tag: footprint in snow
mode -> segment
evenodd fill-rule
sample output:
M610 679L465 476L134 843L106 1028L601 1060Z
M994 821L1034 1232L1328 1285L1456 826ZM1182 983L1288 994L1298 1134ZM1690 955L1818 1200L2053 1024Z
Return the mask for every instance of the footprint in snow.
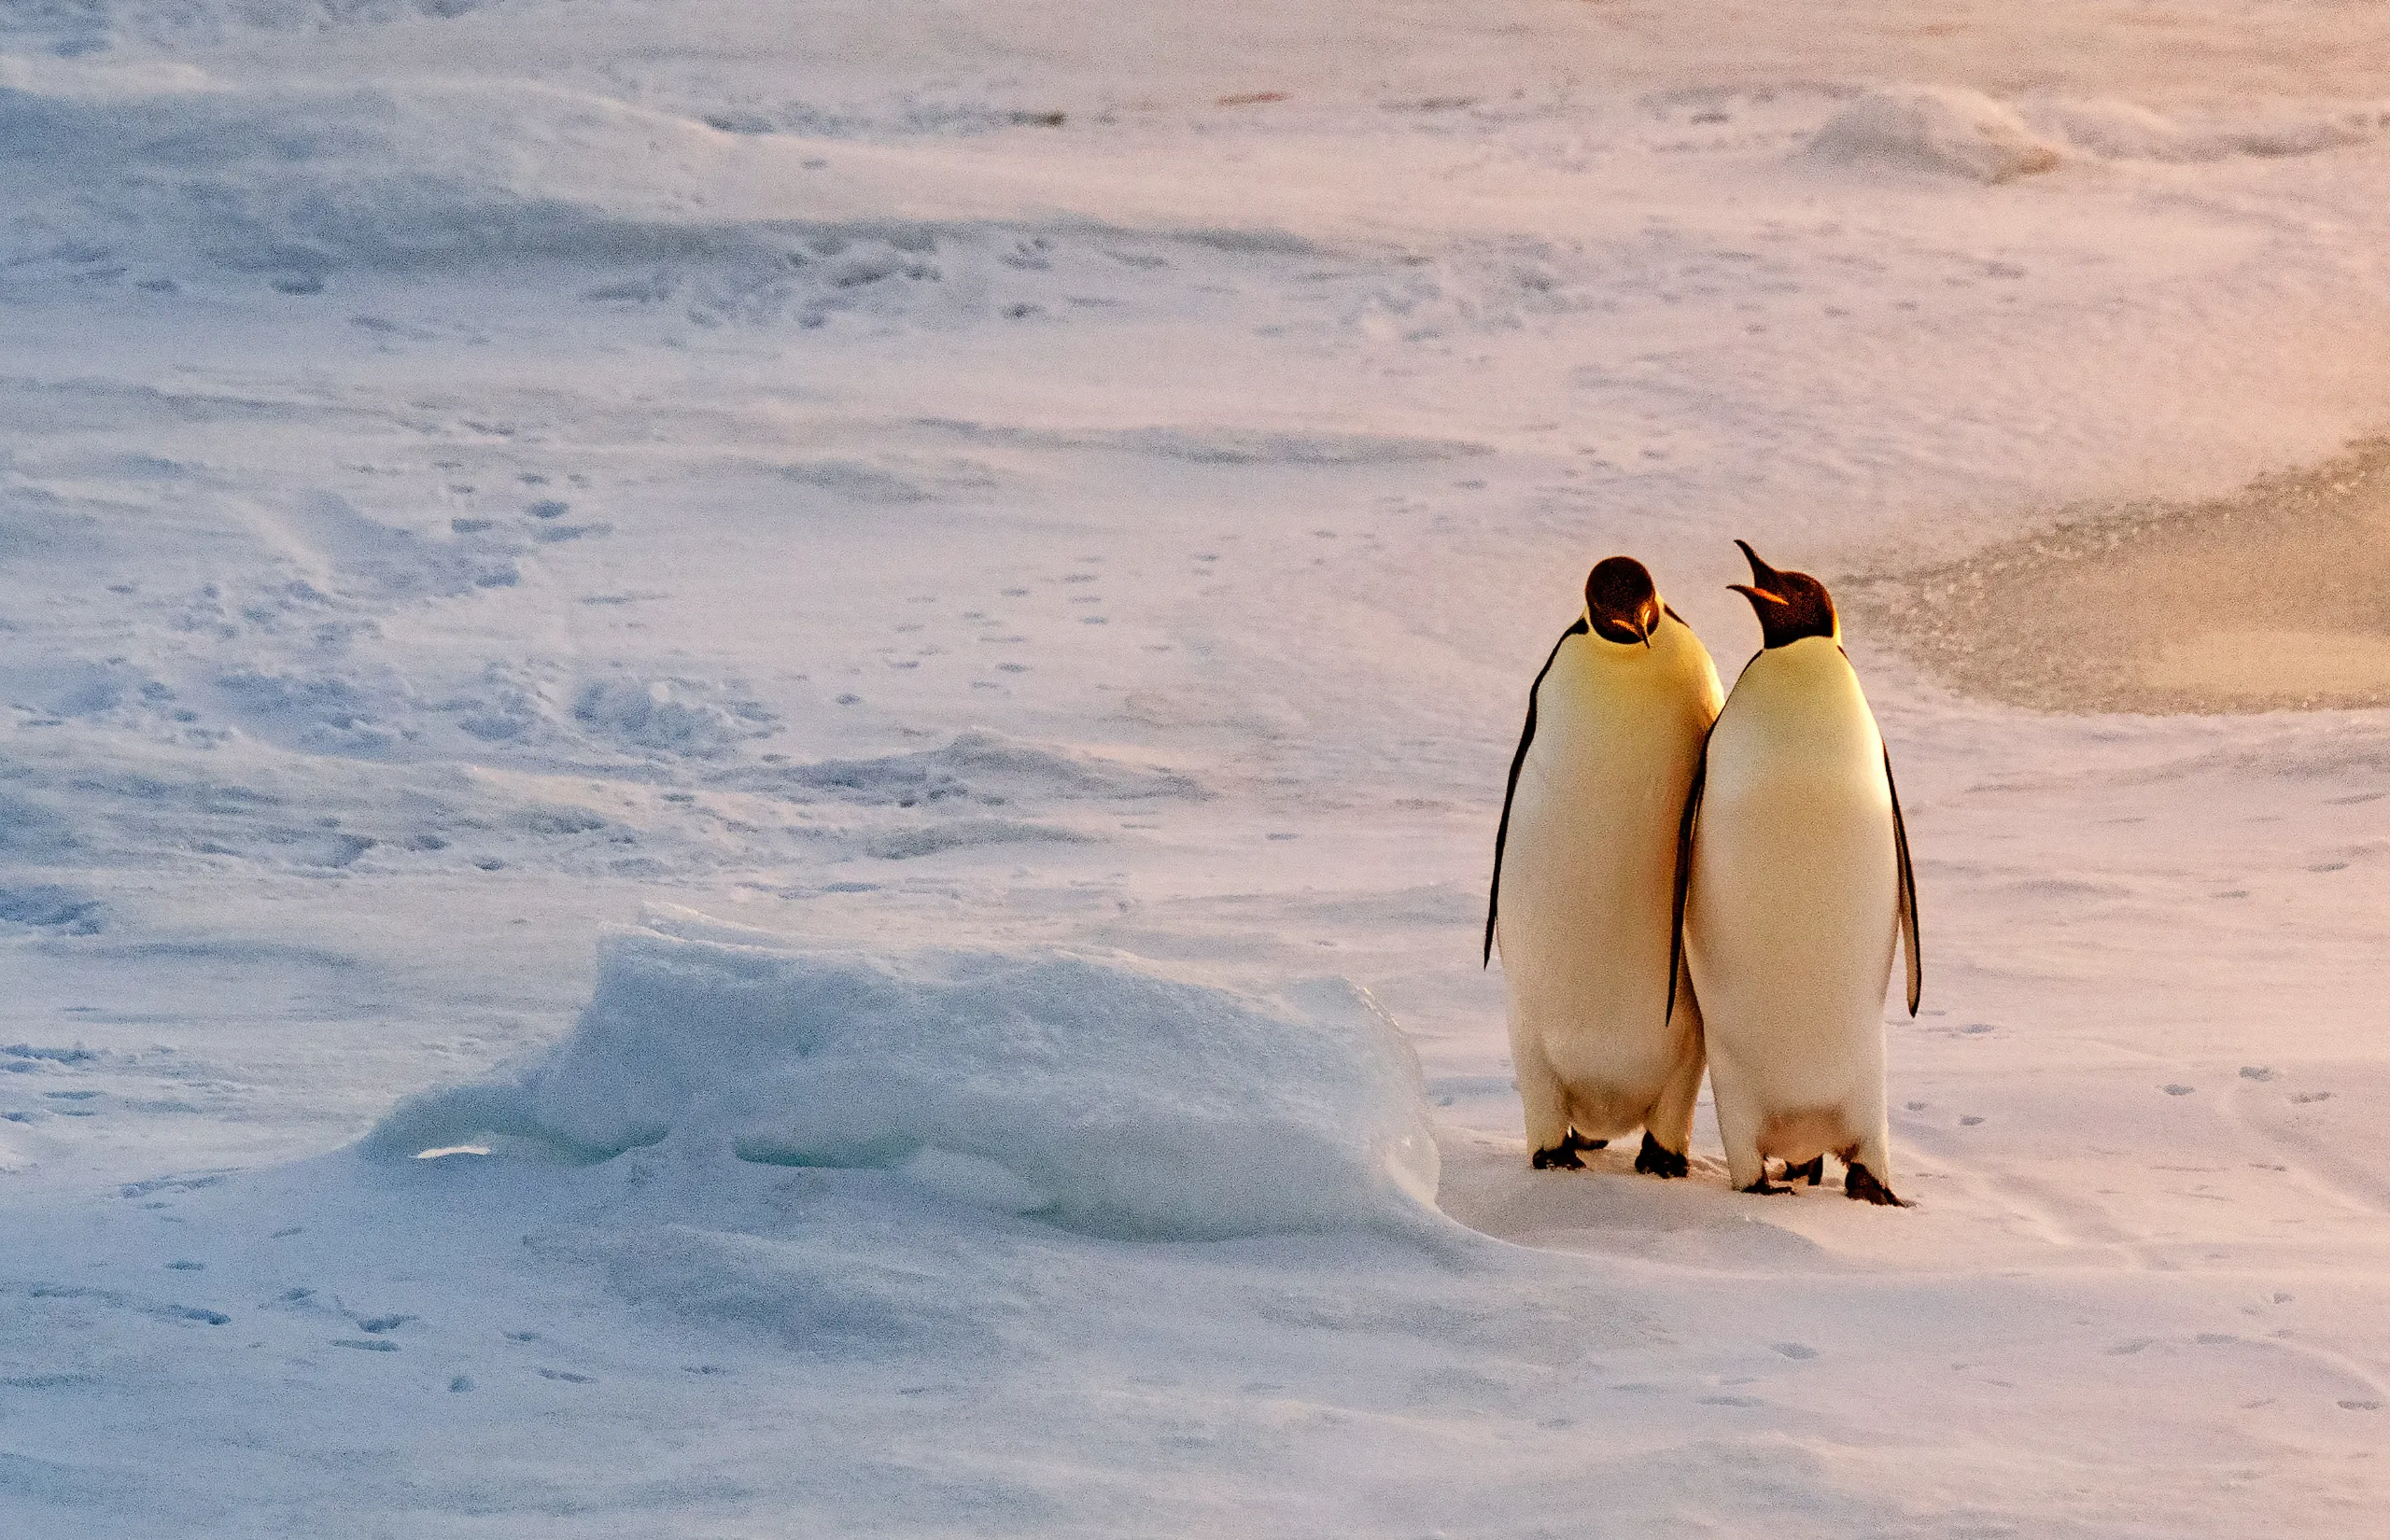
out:
M592 1377L568 1371L541 1367L535 1370L542 1379L578 1384L593 1383Z
M1773 1351L1787 1358L1796 1360L1810 1360L1819 1356L1817 1350L1802 1343L1792 1342L1774 1344Z
M2178 1097L2186 1096L2194 1093L2196 1087L2176 1084L2170 1084L2161 1087L2168 1096Z
M379 1316L355 1318L355 1324L361 1330L369 1334L377 1335L387 1333L405 1324L417 1321L420 1317L411 1314L387 1314Z

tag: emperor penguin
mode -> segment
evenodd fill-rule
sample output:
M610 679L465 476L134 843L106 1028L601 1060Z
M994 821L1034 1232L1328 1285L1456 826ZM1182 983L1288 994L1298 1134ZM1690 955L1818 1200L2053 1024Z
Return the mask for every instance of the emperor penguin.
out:
M1504 963L1510 1036L1533 1167L1583 1169L1578 1154L1642 1127L1637 1170L1664 1177L1682 1177L1705 1055L1695 991L1676 989L1672 908L1681 810L1722 690L1708 653L1690 628L1660 600L1647 568L1631 557L1611 556L1590 570L1583 614L1561 636L1532 685L1497 832L1484 944L1488 964L1497 945Z
M1678 931L1706 1025L1715 1111L1734 1185L1748 1193L1778 1193L1764 1162L1772 1155L1816 1186L1828 1151L1843 1162L1848 1197L1903 1207L1891 1183L1882 1014L1896 939L1906 955L1906 1006L1916 1015L1922 980L1912 863L1887 750L1853 668L1840 645L1838 618L1825 585L1806 573L1775 570L1739 539L1753 582L1731 586L1749 599L1762 626L1764 648L1744 669L1711 732L1683 809Z

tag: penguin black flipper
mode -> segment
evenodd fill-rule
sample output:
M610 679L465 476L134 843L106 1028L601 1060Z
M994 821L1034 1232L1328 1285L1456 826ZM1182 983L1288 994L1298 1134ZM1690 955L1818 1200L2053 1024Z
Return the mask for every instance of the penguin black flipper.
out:
M1689 892L1694 829L1706 782L1708 736L1706 733L1701 752L1696 758L1680 826L1674 884L1671 948L1666 1010L1663 1023L1672 1019L1683 954L1684 921Z
M1899 916L1903 946L1906 960L1906 1005L1912 1018L1917 1015L1921 998L1922 973L1917 903L1912 861L1887 749L1883 757L1888 791L1891 796L1899 878Z
M1503 806L1496 838L1493 875L1489 889L1488 913L1485 926L1482 967L1488 966L1495 943L1500 874L1510 816L1519 777L1536 733L1539 687L1556 660L1560 648L1572 636L1590 634L1590 623L1582 617L1559 637L1532 683L1522 735L1510 767Z

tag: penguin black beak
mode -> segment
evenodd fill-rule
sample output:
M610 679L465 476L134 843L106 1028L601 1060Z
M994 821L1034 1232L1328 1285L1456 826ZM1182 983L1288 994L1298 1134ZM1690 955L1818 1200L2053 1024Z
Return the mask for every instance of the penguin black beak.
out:
M1742 551L1751 569L1753 583L1760 589L1775 597L1781 587L1780 573L1759 557L1748 542L1736 538L1734 543Z

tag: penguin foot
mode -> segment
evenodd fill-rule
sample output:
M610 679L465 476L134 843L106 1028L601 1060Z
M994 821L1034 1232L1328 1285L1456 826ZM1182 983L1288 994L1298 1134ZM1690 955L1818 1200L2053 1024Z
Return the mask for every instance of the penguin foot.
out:
M1844 1189L1846 1196L1855 1200L1863 1200L1880 1206L1914 1206L1899 1197L1862 1164L1851 1164L1847 1167Z
M1562 1148L1579 1151L1596 1151L1606 1148L1609 1142L1606 1139L1598 1140L1587 1139L1571 1127L1564 1138Z
M1787 1162L1783 1179L1789 1183L1804 1181L1810 1186L1821 1185L1823 1173L1824 1156L1821 1154L1803 1165L1796 1165Z
M1689 1163L1686 1155L1668 1151L1647 1129L1634 1166L1638 1172L1660 1177L1664 1179L1686 1177L1689 1173Z
M1777 1185L1763 1175L1760 1180L1739 1190L1745 1194L1767 1196L1792 1196L1795 1190L1789 1186Z
M1538 1170L1549 1169L1582 1170L1584 1167L1576 1150L1565 1141L1562 1144L1552 1148L1536 1150L1531 1156L1531 1168Z

